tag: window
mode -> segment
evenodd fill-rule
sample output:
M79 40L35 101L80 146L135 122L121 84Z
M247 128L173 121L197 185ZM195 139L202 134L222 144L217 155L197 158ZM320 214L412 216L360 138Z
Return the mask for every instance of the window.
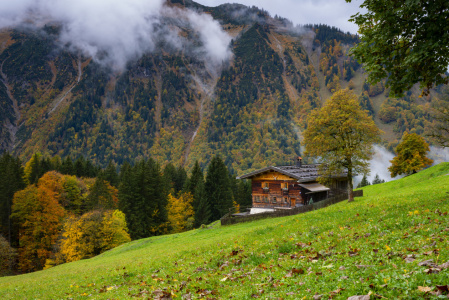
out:
M286 197L284 197L284 203L287 203L288 202L288 198Z
M281 188L285 190L288 190L288 183L284 182L286 183L281 183Z
M269 186L268 187L268 182L264 182L263 184L263 188L268 188Z
M272 197L272 203L277 203L277 201L276 197Z
M268 203L268 197L266 196L264 196L264 202L267 203Z

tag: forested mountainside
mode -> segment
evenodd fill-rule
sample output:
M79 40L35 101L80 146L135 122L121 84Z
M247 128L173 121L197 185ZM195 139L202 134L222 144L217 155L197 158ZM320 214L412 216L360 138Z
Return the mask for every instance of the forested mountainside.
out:
M189 49L177 50L162 42L155 49L128 63L125 70L113 70L68 46L62 47L58 42L60 27L57 23L48 23L37 28L25 27L10 28L0 33L0 147L27 160L36 152L75 159L83 156L104 167L111 161L118 163L151 157L163 165L169 162L191 168L196 159L204 167L215 154L221 154L229 168L237 172L248 171L266 166L287 163L301 153L301 133L309 112L320 105L338 89L349 87L359 96L362 106L372 114L377 124L384 132L383 138L386 146L392 149L406 130L422 134L430 124L429 111L431 103L442 94L437 89L424 97L420 97L421 91L413 89L402 99L391 99L382 83L372 87L366 82L361 65L348 56L348 50L358 40L356 36L325 25L311 25L293 27L288 20L270 16L266 11L235 4L226 4L211 9L188 0L172 0L168 5L184 10L194 10L212 16L232 38L229 46L233 54L232 59L212 67L198 55L190 55L201 42L194 30L183 23L167 19L164 26L176 26L179 35L189 41Z

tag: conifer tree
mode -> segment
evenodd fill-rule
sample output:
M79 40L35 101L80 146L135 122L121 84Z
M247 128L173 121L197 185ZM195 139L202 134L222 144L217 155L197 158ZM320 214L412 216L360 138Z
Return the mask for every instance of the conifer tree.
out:
M211 216L210 206L209 205L208 200L206 196L204 181L200 180L196 186L194 194L196 205L194 217L194 227L197 228L204 224L208 224L210 220Z
M108 165L104 171L103 174L104 179L109 182L112 186L117 187L118 187L119 182L119 178L117 173L115 164L111 161L110 161Z
M194 197L193 205L195 212L198 202L198 200L196 196L196 190L199 183L202 182L204 186L204 177L203 172L197 160L195 162L190 178L187 179L184 188L184 192L190 192Z
M86 161L85 160L83 156L81 156L75 161L74 166L75 175L78 177L86 177L85 166Z
M9 153L4 153L0 158L0 234L4 236L13 247L18 247L18 230L16 225L11 221L10 216L12 212L12 204L14 193L24 188L25 188L24 176L24 172L20 159L12 157Z
M374 185L377 184L384 183L385 181L384 179L380 179L379 175L377 174L376 174L374 179L373 180L372 184Z
M370 185L370 183L367 179L367 178L366 174L364 174L362 179L360 183L357 186L357 188L359 188Z
M230 181L227 168L221 158L217 154L211 161L208 167L205 185L205 190L209 205L211 209L211 221L219 220L224 215L229 212L229 208L233 207L233 195Z
M74 168L72 159L68 156L64 159L61 165L61 173L65 175L75 175L75 170Z

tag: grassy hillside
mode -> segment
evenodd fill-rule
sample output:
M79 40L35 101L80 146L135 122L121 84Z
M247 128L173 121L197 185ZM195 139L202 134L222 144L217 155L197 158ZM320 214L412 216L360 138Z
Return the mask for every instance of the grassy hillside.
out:
M35 273L12 277L0 278L0 299L51 298L67 298L124 299L132 296L159 299L166 297L180 298L189 293L192 299L244 299L257 298L312 299L315 294L341 299L354 295L364 295L371 293L388 299L434 297L431 293L437 291L436 285L447 285L449 281L449 269L442 264L449 261L448 189L449 183L449 163L444 163L401 180L364 188L365 196L352 203L343 202L328 208L301 215L223 227L216 224L206 229L200 229L184 233L134 241L94 258L63 265ZM430 259L439 267L420 266L419 263Z

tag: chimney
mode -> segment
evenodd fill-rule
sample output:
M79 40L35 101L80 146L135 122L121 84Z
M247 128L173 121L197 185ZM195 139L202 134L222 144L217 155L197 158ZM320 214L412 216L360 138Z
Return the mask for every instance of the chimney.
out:
M296 160L296 166L300 168L302 167L302 159L299 155Z

